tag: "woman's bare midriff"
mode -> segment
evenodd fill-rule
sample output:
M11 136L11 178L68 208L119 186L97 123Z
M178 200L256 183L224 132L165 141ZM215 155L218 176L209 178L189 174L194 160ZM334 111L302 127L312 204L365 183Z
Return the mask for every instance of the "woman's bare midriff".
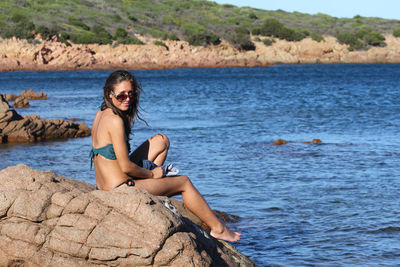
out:
M126 181L129 177L126 173L122 172L118 164L117 160L104 159L101 155L97 155L94 159L95 165L94 163L95 168L96 182L98 189L105 190L110 190L116 187Z

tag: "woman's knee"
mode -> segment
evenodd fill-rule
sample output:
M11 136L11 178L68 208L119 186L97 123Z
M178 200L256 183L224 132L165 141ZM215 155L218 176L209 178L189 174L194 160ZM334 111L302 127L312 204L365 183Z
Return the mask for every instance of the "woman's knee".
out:
M156 145L168 150L170 146L170 142L168 137L165 134L159 133L150 138L149 141L155 144Z
M189 177L185 175L180 175L182 176L179 176L180 181L181 179L181 184L184 188L190 186L188 187L193 187L193 183L192 185L190 178Z

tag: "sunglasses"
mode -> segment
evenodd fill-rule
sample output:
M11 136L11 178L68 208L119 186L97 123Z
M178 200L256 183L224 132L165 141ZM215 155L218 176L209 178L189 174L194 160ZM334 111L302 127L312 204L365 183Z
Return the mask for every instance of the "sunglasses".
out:
M123 93L116 95L112 90L111 93L119 102L123 102L124 101L129 97L131 100L135 95L133 91L129 91L127 94Z

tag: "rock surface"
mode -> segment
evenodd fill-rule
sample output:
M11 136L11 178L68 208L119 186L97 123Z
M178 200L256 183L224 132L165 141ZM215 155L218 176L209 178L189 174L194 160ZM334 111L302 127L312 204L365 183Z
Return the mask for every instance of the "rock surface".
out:
M28 89L30 90L25 90L20 93L20 97L23 97L29 100L47 100L48 98L47 94L42 92L37 93L32 89Z
M32 89L28 89L30 90L25 90L21 92L19 96L18 96L14 94L4 94L5 100L8 101L17 101L18 99L35 100L47 100L48 98L47 94L42 92L37 93Z
M15 110L11 109L8 103L5 99L3 95L0 95L0 143L22 143L40 141L54 139L67 138L84 137L90 135L90 129L85 123L77 123L61 119L49 120L41 119L38 115L20 116Z
M83 182L60 176L50 171L36 171L25 165L19 165L0 170L0 266L147 266L254 266L255 264L228 244L219 242L214 239L188 219L180 215L167 197L156 197L134 187L122 186L110 191L94 190L93 186Z
M26 108L30 107L30 105L28 99L26 99L26 98L22 96L18 96L15 100L15 101L12 106L14 108Z
M266 46L260 41L256 41L257 36L252 37L256 47L255 51L239 51L223 40L220 45L207 47L191 46L186 41L163 41L168 47L158 46L153 44L154 39L137 36L148 45L120 45L116 46L91 44L87 45L80 45L74 44L68 46L53 39L48 41L38 40L40 44L30 44L26 40L12 39L0 39L0 71L29 70L64 70L87 69L114 69L118 68L135 69L155 69L189 67L216 67L239 66L266 66L274 64L289 64L338 63L400 63L400 39L390 35L385 35L387 47L373 47L365 51L348 51L348 45L339 44L333 36L324 36L325 41L319 42L307 38L297 42L288 42L284 40L278 40L270 46Z

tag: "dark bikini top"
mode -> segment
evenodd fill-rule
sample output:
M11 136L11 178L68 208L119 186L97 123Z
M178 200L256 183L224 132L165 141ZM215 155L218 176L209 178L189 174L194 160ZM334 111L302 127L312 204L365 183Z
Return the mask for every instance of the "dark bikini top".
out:
M108 159L112 160L116 160L116 157L114 149L112 144L109 144L102 147L98 148L91 147L93 148L90 150L90 154L89 156L91 160L91 168L92 168L94 156L98 155L99 154L105 158Z
M94 156L99 155L99 154L105 158L108 159L112 160L116 160L116 157L114 149L112 144L109 144L102 147L98 148L91 147L93 148L90 150L90 154L89 156L91 160L91 168L92 168ZM130 152L130 146L128 141L126 141L126 142L128 149L128 155Z

